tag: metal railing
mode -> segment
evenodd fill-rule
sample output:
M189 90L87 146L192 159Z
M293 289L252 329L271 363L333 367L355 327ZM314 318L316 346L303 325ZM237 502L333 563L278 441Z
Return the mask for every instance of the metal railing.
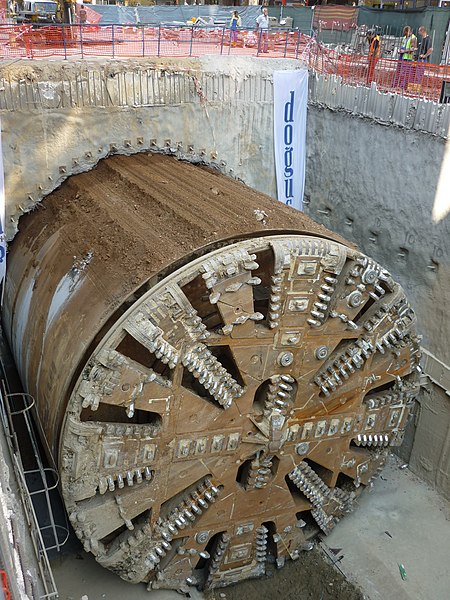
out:
M56 57L67 59L74 57L86 58L103 56L112 58L129 57L194 57L208 54L223 55L243 55L252 56L265 54L265 32L259 32L252 29L238 29L236 36L225 26L211 26L129 25L57 25L43 26L21 25L12 26L6 25L0 26L0 59L29 58L34 59ZM300 49L308 43L311 32L280 28L269 32L268 43L271 56L281 57L298 58Z
M68 527L58 525L54 519L49 492L58 486L58 474L54 467L47 468L43 466L37 440L33 430L32 413L34 406L34 399L27 394L21 393L8 394L3 380L0 387L0 418L4 431L18 487L27 519L27 523L36 557L42 583L44 594L39 593L36 582L30 581L29 577L24 577L25 585L29 596L40 600L58 598L58 593L47 553L51 549L60 549L67 539L69 534ZM15 430L17 418L21 420L21 430L27 434L27 442L32 448L32 460L36 465L36 469L24 469L21 453L19 441ZM42 495L48 516L49 524L43 526L39 524L35 505L33 501L38 495Z
M386 58L372 58L357 54L343 54L318 45L314 51L314 57L309 64L319 73L338 76L344 84L356 86L376 86L379 91L395 93L406 96L419 98L437 102L440 101L444 83L450 80L450 65L437 65L424 62L397 60ZM449 99L442 98L443 102Z
M439 102L443 82L450 79L450 65L439 65L400 61L391 57L373 61L358 51L358 44L353 48L332 48L320 42L310 31L304 32L297 29L279 29L266 32L240 28L235 35L226 27L165 26L139 25L57 25L34 27L30 25L14 26L0 26L0 58L25 58L34 59L58 57L63 59L101 57L115 58L136 57L197 57L206 55L255 56L296 59L309 68L321 73L339 76L343 82L350 85L376 86L382 91L388 91Z

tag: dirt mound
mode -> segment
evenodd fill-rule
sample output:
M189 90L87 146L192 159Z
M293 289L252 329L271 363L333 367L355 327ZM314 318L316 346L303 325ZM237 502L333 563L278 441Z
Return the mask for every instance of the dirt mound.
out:
M310 552L302 552L297 562L288 561L282 570L277 570L273 564L268 566L268 574L264 579L248 580L224 589L215 589L205 594L206 600L271 600L278 598L285 600L363 600L367 597L351 583L331 564L329 560L318 547Z

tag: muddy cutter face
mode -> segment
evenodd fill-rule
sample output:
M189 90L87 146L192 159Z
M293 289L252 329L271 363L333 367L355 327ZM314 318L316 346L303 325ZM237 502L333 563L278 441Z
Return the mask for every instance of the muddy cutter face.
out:
M366 257L339 244L313 237L292 235L255 238L217 250L170 275L141 297L103 339L86 365L72 395L62 438L62 485L70 519L85 548L95 553L97 560L130 582L149 581L152 587L186 589L190 585L212 588L263 574L269 551L280 565L306 548L318 529L328 533L352 507L360 485L367 486L383 466L389 447L401 444L410 405L417 391L416 369L419 349L414 331L415 319L402 291L385 270Z

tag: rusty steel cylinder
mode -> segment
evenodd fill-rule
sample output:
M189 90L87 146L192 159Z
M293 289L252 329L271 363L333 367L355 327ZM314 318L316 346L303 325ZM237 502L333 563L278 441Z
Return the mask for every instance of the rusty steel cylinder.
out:
M263 574L270 555L282 566L286 558L296 558L318 532L328 533L353 506L355 498L381 470L390 448L401 443L409 409L418 390L417 371L419 352L415 317L402 290L385 269L350 244L304 215L211 169L186 163L164 155L141 154L130 157L114 156L99 163L92 171L71 177L33 212L23 217L9 253L3 317L4 325L25 390L34 396L45 435L60 471L62 492L72 526L85 547L102 564L129 582L187 591L191 585L205 590Z

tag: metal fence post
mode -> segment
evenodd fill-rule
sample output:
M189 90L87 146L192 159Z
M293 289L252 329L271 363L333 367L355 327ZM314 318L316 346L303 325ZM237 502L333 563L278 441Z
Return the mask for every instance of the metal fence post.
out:
M159 25L158 28L158 39L157 50L157 54L158 58L160 56L160 52L161 36L161 25Z
M142 25L141 27L142 31L142 56L145 57L145 34L144 36L145 30L145 26Z
M67 50L66 31L66 27L63 23L61 26L62 30L62 35L64 51L64 59L67 60Z
M192 56L193 41L194 33L194 29L195 25L192 25L191 28L191 36L190 45L189 56Z
M295 58L298 59L299 50L301 38L301 33L302 32L298 31L297 41L296 48Z
M112 43L112 58L116 57L115 56L115 47L114 30L114 24L112 24L112 35L111 39Z
M83 26L80 22L79 28L80 26L80 45L81 57L83 60L84 56L83 47L83 43L82 28Z
M285 46L284 54L284 58L286 58L287 54L288 43L289 37L289 32L287 29L285 32L286 37Z
M222 56L223 52L224 44L225 30L225 26L223 26L222 31L221 46L220 53Z

